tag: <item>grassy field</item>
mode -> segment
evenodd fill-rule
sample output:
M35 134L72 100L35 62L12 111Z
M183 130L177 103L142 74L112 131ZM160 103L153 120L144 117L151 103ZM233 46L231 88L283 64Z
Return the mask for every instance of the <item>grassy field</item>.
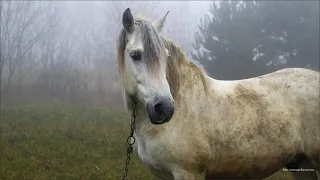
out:
M1 106L1 152L0 150L1 169L0 179L11 180L22 180L26 179L35 180L41 179L74 180L82 180L86 179L99 180L109 180L122 179L123 168L125 164L126 150L126 138L129 132L129 124L128 115L121 109L101 109L53 106L5 107ZM135 155L129 170L129 178L132 180L150 180L155 179L141 163ZM267 179L291 179L291 175L285 172L281 172Z
M71 180L90 179L96 180L117 179L121 179L126 158L126 138L129 132L127 116L123 110L113 110L97 109L43 106L37 106L35 107L2 107L1 125L2 129L1 161L1 175L2 179L10 179L19 180L28 179L32 180L43 179ZM129 173L130 179L153 179L151 175L135 156L130 166Z

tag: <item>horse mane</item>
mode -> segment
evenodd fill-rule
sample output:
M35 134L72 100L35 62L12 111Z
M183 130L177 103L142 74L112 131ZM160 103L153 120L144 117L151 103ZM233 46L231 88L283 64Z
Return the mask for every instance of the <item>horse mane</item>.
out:
M167 78L170 88L172 94L175 99L179 99L179 93L182 80L187 76L182 76L183 74L183 67L189 67L189 70L193 71L195 76L199 79L200 79L206 94L208 93L208 88L207 83L205 77L206 74L204 70L199 66L190 61L185 54L183 50L174 43L174 41L165 39L163 38L166 47L169 52L169 58L167 62ZM193 82L189 81L189 83L196 83L198 82ZM192 76L192 73L188 75Z
M208 88L205 77L205 71L199 66L190 61L187 57L182 49L175 44L173 40L168 40L164 38L161 34L160 36L166 47L169 52L169 58L167 62L167 71L166 69L167 76L167 80L169 84L172 95L175 100L179 100L179 92L181 88L181 82L188 76L183 76L184 67L188 67L193 73L192 74L196 76L197 80L201 80L204 90L207 95L208 91ZM122 77L124 69L124 53L126 46L126 31L122 28L118 38L117 45L117 50L116 57L118 72L120 77ZM150 23L151 21L147 20L140 16L138 19L141 20L145 20L144 22ZM195 82L187 81L190 83L199 83Z

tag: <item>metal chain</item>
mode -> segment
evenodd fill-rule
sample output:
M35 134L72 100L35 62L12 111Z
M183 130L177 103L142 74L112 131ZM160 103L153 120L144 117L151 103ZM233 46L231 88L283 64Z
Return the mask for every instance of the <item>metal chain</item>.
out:
M130 163L131 158L130 156L133 151L133 145L135 142L134 132L135 128L135 122L137 114L137 102L135 98L131 96L132 104L132 108L131 123L130 127L131 129L130 134L127 139L127 145L128 143L127 152L127 156L125 168L123 176L123 180L126 180L128 173L128 167Z

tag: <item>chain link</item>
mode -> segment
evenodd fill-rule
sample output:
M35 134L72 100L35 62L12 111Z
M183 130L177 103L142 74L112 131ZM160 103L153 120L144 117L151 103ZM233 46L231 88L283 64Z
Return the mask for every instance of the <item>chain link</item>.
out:
M135 98L131 96L132 104L132 108L131 123L130 127L131 129L130 134L127 139L127 145L128 143L127 152L127 156L125 168L123 176L123 180L125 180L127 179L128 171L128 167L130 163L131 158L130 156L133 151L133 145L135 142L134 132L135 128L135 122L137 114L137 102Z

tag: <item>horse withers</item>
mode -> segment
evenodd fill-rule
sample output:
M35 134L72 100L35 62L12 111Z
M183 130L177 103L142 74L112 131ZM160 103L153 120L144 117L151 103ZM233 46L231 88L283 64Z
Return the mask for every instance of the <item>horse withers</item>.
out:
M188 60L183 51L172 41L166 39L160 33L163 28L168 13L153 22L139 17L134 17L129 8L124 11L122 21L123 27L119 36L117 50L117 61L120 78L124 91L124 99L128 112L132 111L132 99L138 100L137 106L138 110L135 134L136 141L134 150L142 161L156 177L166 180L172 179L178 180L231 179L258 179L265 178L285 167L289 169L306 169L302 171L296 171L292 174L297 178L316 178L316 170L320 170L320 134L319 89L319 72L300 68L292 68L284 69L258 77L233 81L224 81L211 78L199 67Z

